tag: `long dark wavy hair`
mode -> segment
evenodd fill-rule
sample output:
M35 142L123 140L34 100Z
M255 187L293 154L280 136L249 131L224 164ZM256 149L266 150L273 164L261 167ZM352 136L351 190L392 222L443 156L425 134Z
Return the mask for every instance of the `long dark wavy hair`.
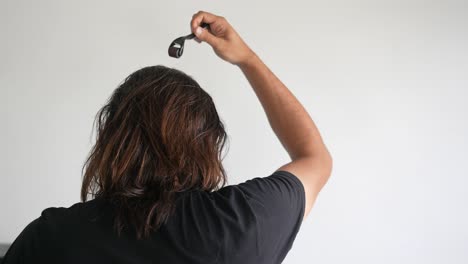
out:
M93 129L97 120L97 133L96 142L83 166L84 173L81 191L81 199L84 203L89 197L102 198L110 202L115 210L114 227L120 236L122 229L133 228L138 239L146 237L154 230L158 229L174 211L175 199L179 193L192 190L211 191L224 187L227 182L227 176L222 164L222 153L227 137L224 127L211 97L193 78L176 69L159 65L142 68L129 75L115 90L107 102L98 112L93 123Z

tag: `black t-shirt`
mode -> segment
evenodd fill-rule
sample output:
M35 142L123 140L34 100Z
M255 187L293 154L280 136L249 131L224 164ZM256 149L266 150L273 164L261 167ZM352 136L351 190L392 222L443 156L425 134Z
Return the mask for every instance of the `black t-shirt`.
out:
M226 186L216 191L188 191L178 198L175 212L164 225L147 239L139 240L125 233L119 238L113 228L112 210L104 201L97 199L82 203L77 203L68 208L48 208L43 211L40 217L31 222L16 239L6 254L3 263L87 263L201 263L205 264L214 263L270 264L281 263L291 248L302 223L305 207L305 192L301 181L294 175L286 171L277 171L268 176L254 178L238 184Z

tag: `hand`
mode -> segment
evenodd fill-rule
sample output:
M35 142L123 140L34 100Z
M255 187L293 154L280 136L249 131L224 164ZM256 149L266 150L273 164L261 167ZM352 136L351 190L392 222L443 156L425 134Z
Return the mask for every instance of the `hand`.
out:
M255 53L251 50L225 18L221 16L217 16L208 12L200 11L193 15L190 25L192 31L200 41L207 42L218 56L224 60L238 66L246 62L255 56ZM199 26L202 22L209 24L209 27L205 29Z

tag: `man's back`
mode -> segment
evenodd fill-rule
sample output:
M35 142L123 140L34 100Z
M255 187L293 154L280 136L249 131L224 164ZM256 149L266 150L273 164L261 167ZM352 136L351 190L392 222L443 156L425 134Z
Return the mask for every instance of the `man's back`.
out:
M215 192L201 191L191 191L179 194L174 213L160 229L154 232L147 239L137 240L134 233L126 229L119 238L113 228L113 209L109 203L99 198L83 203L78 203L68 208L49 208L43 211L41 216L27 226L13 244L4 259L4 263L38 262L61 263L236 263L269 263L281 263L290 249L303 220L305 204L305 192L302 184L296 176L286 171L277 171L267 177L258 177L236 185L226 186Z

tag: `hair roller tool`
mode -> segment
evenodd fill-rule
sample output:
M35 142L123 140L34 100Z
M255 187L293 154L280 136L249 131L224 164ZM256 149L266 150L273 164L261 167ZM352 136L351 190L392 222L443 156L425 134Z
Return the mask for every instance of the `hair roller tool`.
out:
M174 40L170 45L168 51L169 56L176 58L180 58L182 56L184 47L184 43L186 39L192 39L196 37L194 33L188 35L180 37ZM200 26L204 28L208 27L210 25L206 23L202 23Z

